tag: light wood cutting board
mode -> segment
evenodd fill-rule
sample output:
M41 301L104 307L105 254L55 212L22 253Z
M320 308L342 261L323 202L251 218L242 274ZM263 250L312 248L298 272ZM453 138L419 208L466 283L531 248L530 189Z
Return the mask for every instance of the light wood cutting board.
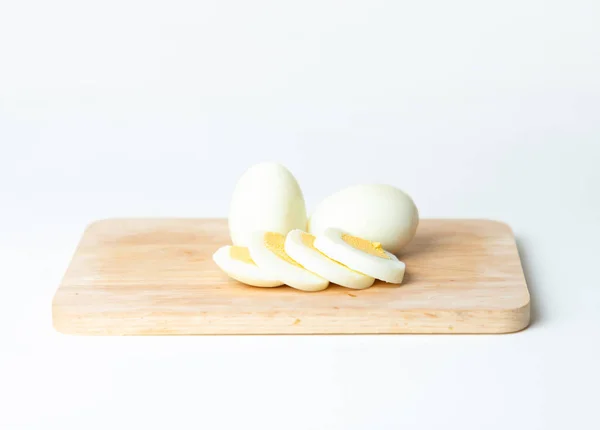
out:
M274 334L428 333L505 333L521 330L529 324L529 295L512 231L506 224L485 220L422 220L415 239L399 257L407 264L406 282L398 286L378 282L371 288L359 291L333 286L322 292L308 293L285 287L263 289L246 286L230 279L217 268L211 257L216 248L229 243L226 221L221 219L115 219L96 222L87 229L53 301L53 324L62 333L90 335Z

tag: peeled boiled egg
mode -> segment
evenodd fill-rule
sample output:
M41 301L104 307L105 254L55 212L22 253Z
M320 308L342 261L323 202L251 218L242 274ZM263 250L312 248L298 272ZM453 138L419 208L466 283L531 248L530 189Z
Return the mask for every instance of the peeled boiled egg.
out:
M253 232L260 230L274 232L285 235L293 229L300 229L305 230L307 225L307 217L304 198L301 190L296 180L289 170L277 163L260 163L249 168L238 180L231 200L229 216L229 230L233 244L239 246L249 246Z
M399 189L389 185L374 185L362 185L346 188L324 199L316 208L309 221L308 231L315 236L323 235L328 228L336 228L350 235L378 243L389 252L396 254L413 239L416 232L419 220L418 210L410 196Z

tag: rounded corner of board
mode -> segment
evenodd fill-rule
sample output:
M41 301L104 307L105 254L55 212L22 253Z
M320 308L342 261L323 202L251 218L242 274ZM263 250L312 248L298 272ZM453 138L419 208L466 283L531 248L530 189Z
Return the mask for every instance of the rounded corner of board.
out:
M497 231L506 233L507 234L514 237L514 231L512 227L506 222L498 220L492 219L484 219L481 221L483 221L491 227L492 227L498 230Z
M77 333L75 333L71 331L65 326L61 324L59 319L53 317L52 322L52 327L56 333L63 335L73 335Z
M521 305L514 308L506 311L508 320L507 323L502 326L498 333L502 333L506 334L519 332L529 327L531 320L530 303L529 296L526 302Z
M110 224L119 219L115 218L100 218L102 219L97 219L92 221L87 224L84 230L84 234L96 230L100 228L106 224Z
M52 327L56 333L64 335L74 335L78 334L76 331L71 329L72 327L69 323L68 318L61 314L60 308L56 303L56 294L52 303Z

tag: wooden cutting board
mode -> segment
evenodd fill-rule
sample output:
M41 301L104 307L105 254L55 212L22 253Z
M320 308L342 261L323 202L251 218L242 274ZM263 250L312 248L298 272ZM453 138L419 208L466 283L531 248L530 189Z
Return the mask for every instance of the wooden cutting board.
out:
M407 266L405 282L398 286L378 282L371 288L359 291L333 286L322 292L308 293L285 287L265 289L246 286L230 279L217 268L211 257L216 248L229 243L227 224L224 219L115 219L95 222L86 231L53 301L53 324L62 333L90 335L269 334L430 333L503 333L521 330L529 324L529 295L512 231L506 224L485 220L422 220L415 239L400 256Z

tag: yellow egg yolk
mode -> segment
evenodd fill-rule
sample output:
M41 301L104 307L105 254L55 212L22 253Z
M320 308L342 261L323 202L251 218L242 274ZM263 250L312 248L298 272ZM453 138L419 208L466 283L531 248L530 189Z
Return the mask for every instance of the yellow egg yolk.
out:
M302 232L301 235L301 239L303 244L308 247L314 250L318 251L318 249L314 246L315 236L312 235L307 233Z
M342 234L342 240L354 248L374 256L386 259L391 259L386 253L379 242L372 242L358 237L352 236L348 234Z
M290 257L284 250L285 236L281 234L273 232L267 232L264 236L264 243L266 248L285 261L296 266L303 267Z
M255 265L255 263L252 259L250 255L248 247L235 246L231 246L230 251L230 257L235 260L248 264L252 264Z

